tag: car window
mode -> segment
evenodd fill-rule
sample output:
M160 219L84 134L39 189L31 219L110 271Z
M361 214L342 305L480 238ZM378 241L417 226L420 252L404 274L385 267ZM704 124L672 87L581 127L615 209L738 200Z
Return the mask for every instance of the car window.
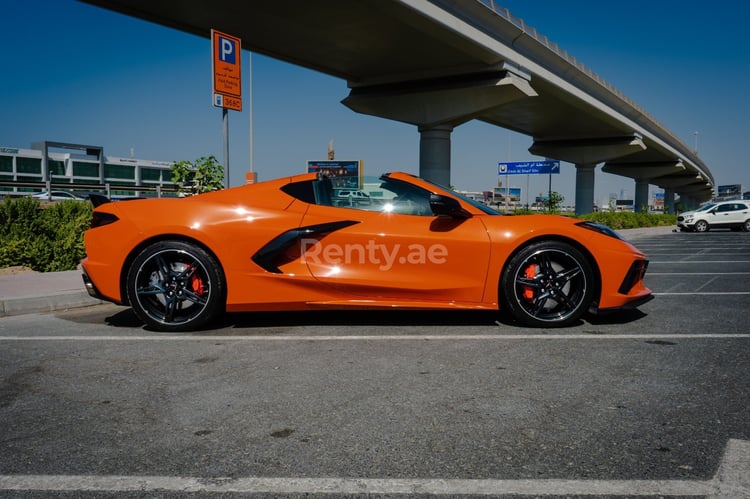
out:
M719 212L725 212L736 211L740 209L741 209L741 205L740 205L733 203L729 203L727 204L719 205L716 211Z
M431 192L409 183L387 177L345 177L323 177L312 182L312 190L315 204L370 211L378 211L421 216L433 216L430 204L430 198ZM294 195L290 189L283 189L288 193ZM310 197L305 195L306 201Z

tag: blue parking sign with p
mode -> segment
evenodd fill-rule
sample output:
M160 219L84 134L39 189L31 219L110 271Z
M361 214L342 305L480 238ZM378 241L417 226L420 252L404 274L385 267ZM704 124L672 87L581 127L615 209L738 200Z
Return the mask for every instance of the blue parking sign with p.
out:
M219 37L219 57L221 61L231 64L236 64L236 44L233 40L220 36Z

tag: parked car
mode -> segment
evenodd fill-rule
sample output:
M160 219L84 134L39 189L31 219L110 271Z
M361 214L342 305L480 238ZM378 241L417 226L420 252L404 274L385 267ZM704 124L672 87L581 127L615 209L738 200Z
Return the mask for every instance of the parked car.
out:
M225 311L234 312L337 309L391 309L504 310L522 326L555 327L576 324L586 312L635 307L651 299L652 293L642 282L648 263L645 255L606 226L556 215L506 216L450 190L406 173L394 172L374 179L380 190L370 189L381 202L363 206L335 206L332 179L310 173L181 198L137 199L126 202L107 202L97 197L90 228L84 235L86 256L82 261L84 283L92 296L130 307L150 329L175 332L199 329Z
M733 230L737 230L750 231L750 202L739 200L733 200L706 204L697 210L683 213L678 216L677 221L678 228L682 231L706 232L712 229L723 228L729 228Z
M363 206L371 204L371 199L368 194L360 190L354 189L341 189L337 190L334 190L334 197L337 201L337 204L343 206L349 205L350 206Z
M85 201L86 199L75 194L67 191L52 191L50 192L45 191L33 194L31 197L36 199L43 200L53 200L51 201L70 200Z

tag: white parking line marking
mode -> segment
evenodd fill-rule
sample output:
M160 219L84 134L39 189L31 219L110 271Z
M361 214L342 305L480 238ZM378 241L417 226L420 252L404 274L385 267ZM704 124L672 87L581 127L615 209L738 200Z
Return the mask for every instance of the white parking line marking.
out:
M510 494L543 496L554 495L666 495L718 497L750 497L750 442L732 439L728 443L721 463L714 478L706 481L692 480L572 480L558 479L536 480L468 479L419 479L335 478L273 478L261 477L227 478L222 477L212 478L149 476L44 475L0 475L0 491L27 491L130 492L231 493L246 493L289 494L296 493L365 494L495 495Z
M667 263L674 263L694 265L698 263L750 263L750 260L671 260L662 262L656 261L649 261L648 263L649 265L657 263L661 265Z
M750 292L656 292L652 294L655 296L684 295L701 295L699 296L708 295L746 295L750 294Z
M732 275L750 275L750 272L648 272L647 274L648 276L661 275L673 275L677 276L692 275L709 275L713 276Z
M395 340L408 341L441 340L457 341L464 340L479 341L492 340L620 340L665 338L670 339L750 339L750 333L719 333L717 334L563 334L523 334L511 335L492 334L460 335L416 335L412 334L398 335L323 335L255 336L221 335L201 336L185 335L163 336L156 335L152 336L0 336L0 341L116 341L229 341L246 341L263 342L286 341L372 341ZM675 294L690 294L688 293L671 293Z
M649 257L660 256L666 256L675 257L686 256L688 257L697 255L697 253L679 253L667 250L662 251L648 251L647 254ZM710 255L713 256L744 256L742 257L750 256L750 253L722 252L711 252ZM704 255L704 253L700 253Z
M718 279L718 276L714 276L713 278L709 279L700 286L693 291L696 293L701 292L702 288L703 289Z

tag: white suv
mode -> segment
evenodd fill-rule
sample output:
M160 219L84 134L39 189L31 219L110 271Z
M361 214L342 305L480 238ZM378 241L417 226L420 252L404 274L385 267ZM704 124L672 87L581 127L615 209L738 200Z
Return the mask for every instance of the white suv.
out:
M707 204L696 211L691 211L680 214L677 219L677 226L683 231L690 231L705 232L713 228L730 228L734 230L750 231L750 202L739 200L733 200Z
M337 201L337 205L342 206L369 206L371 203L371 199L368 194L360 190L341 189L341 190L334 190L334 197Z

